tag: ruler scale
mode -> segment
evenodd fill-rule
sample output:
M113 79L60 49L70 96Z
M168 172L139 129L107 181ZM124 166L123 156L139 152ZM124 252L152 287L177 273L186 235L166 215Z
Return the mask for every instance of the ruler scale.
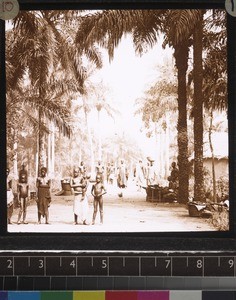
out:
M4 252L0 254L0 290L15 291L32 290L133 290L138 288L141 290L163 290L174 289L179 290L188 289L203 290L207 288L216 289L236 289L236 253L144 253L140 253L84 252L80 253L72 252L47 252L43 253L25 252Z
M213 253L205 255L197 253L195 254L171 255L159 254L155 255L139 254L128 255L105 253L70 254L66 253L35 254L27 253L9 253L0 255L0 276L31 276L35 277L54 276L65 276L69 277L86 276L141 276L194 277L235 277L236 271L236 266L235 261L236 257L236 253L232 254L218 255Z

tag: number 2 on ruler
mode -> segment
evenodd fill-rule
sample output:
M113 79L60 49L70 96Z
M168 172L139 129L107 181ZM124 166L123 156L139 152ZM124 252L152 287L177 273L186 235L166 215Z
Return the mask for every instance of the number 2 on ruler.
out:
M13 267L13 261L10 259L8 259L7 262L8 265L7 266L8 269L12 269Z

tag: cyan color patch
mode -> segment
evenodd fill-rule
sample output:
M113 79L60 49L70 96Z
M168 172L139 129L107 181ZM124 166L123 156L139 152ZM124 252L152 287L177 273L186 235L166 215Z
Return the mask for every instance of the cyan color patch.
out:
M8 294L8 298L5 299L12 300L41 300L41 295L40 297L41 293L39 292L30 292L32 291L26 292L20 291L10 292L9 290ZM2 300L1 297L0 299Z

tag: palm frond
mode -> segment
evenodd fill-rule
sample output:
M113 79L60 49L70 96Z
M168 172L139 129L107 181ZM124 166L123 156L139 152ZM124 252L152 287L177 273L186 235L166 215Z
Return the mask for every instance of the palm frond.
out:
M153 13L153 17L150 21L151 11L135 10L106 10L90 14L83 17L76 35L76 39L75 40L77 45L85 48L89 48L96 43L101 46L107 49L110 59L112 59L114 54L114 50L120 42L124 35L133 32L133 38L134 42L140 41L144 41L152 45L156 42L156 31L160 28L160 24L157 13ZM137 51L140 51L140 45L137 46ZM155 27L153 31L151 27Z
M169 12L166 19L166 23L165 26L167 30L167 34L168 42L172 45L174 46L178 44L182 43L182 41L186 40L192 35L193 31L194 28L197 22L200 21L203 11L199 9L183 9L179 10L169 10Z
M159 34L162 30L163 32L162 23L163 25L162 19L164 11L160 10L142 10L140 13L140 22L136 22L132 33L133 37L133 42L135 46L135 49L137 53L141 54L146 51L145 50L146 47L153 47L158 41Z

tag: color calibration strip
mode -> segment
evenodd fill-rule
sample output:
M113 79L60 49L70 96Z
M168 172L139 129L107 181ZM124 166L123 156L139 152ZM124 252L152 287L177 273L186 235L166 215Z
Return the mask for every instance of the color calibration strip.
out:
M30 292L9 292L0 292L0 300L122 300L187 300L236 300L236 292L232 291L80 291L56 292L52 291L48 292L42 292L38 291Z

